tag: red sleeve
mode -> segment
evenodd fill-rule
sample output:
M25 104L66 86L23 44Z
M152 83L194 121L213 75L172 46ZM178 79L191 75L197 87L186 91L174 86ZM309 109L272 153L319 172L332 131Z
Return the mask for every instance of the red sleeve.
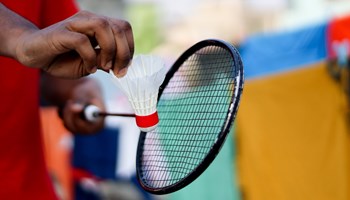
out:
M41 28L42 28L46 27L63 20L75 14L78 10L78 6L77 6L75 1L73 0L42 0L41 23Z

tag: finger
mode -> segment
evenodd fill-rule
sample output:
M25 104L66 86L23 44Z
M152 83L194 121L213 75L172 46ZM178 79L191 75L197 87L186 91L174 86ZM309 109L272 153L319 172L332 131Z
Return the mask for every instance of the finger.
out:
M100 63L101 63L101 51L98 47L97 50L95 47L95 51L97 55L97 62ZM110 70L108 70L104 68L100 67L102 66L97 66L99 70L101 70L105 72L109 73ZM112 65L113 67L113 63L112 61Z
M126 37L126 41L127 40L130 52L131 58L133 57L135 48L134 45L134 41L132 28L130 24L126 21L120 20L116 20L120 28L121 27L123 29Z
M62 46L63 46L69 49L74 50L77 52L83 61L84 68L87 72L92 73L96 72L97 68L96 69L97 63L97 58L96 53L91 44L89 38L85 35L80 33L68 31L66 31L65 34L60 34L61 39L59 40Z
M73 103L72 101L68 101L64 110L63 116L64 122L65 127L73 133L89 134L97 132L97 130L99 130L103 127L103 123L101 123L101 120L96 121L98 122L93 122L93 123L83 119L81 116L81 112L83 111L83 106L77 103Z
M91 37L96 40L98 44L101 51L101 60L99 64L103 69L108 70L112 68L113 59L115 55L113 54L116 50L114 35L107 18L100 16L92 15L89 17L81 18L81 17L74 20L70 21L68 26L69 30L85 34Z
M131 59L131 54L128 41L126 37L125 33L122 27L120 27L117 23L113 23L112 25L111 23L113 33L114 33L116 44L116 52L114 64L113 69L117 77L121 77L125 75L126 74L128 65Z
M67 102L63 110L63 121L66 128L73 133L76 133L77 131L77 129L74 123L74 117L72 112L71 111L70 107L72 106L73 102L71 101L67 101Z
M64 110L64 118L63 116L65 126L71 131L74 133L87 133L89 132L89 128L87 122L88 121L83 120L81 116L82 111L83 113L84 106L80 103L74 102L70 100L67 103Z

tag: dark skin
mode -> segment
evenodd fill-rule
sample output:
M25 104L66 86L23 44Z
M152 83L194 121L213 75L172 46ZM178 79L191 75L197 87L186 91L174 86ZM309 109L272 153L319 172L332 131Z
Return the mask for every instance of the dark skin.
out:
M83 78L76 80L67 80L59 78L54 77L45 73L42 73L41 78L41 94L45 100L53 105L58 106L59 110L59 115L62 119L65 127L73 133L90 134L95 133L103 128L104 124L104 118L100 118L96 121L92 122L87 121L81 117L83 110L86 105L91 104L95 105L105 112L105 107L100 86L95 80L88 78Z
M67 79L77 79L88 75L95 72L99 69L106 71L112 70L116 76L121 77L126 74L128 65L133 56L134 50L134 45L132 29L129 23L125 21L94 14L86 11L82 11L67 19L52 25L43 29L39 29L33 24L5 7L1 2L0 5L0 26L2 30L0 33L0 55L10 57L29 67L39 68L48 74L42 78L42 91L44 96L55 105L59 106L62 110L62 118L66 127L72 132L87 133L91 133L95 132L103 127L103 118L93 123L83 120L80 116L84 106L88 104L93 104L104 110L104 106L101 93L97 83L86 78L77 80L62 80L62 78Z
M0 55L11 57L17 60L26 66L39 68L56 77L65 78L79 78L95 72L98 68L106 71L113 69L117 76L121 76L125 75L128 64L132 58L134 51L134 46L132 30L128 22L94 14L87 11L82 11L67 19L40 30L36 26L9 10L0 3L0 27L2 27L0 34ZM100 45L98 49L94 48L96 44Z

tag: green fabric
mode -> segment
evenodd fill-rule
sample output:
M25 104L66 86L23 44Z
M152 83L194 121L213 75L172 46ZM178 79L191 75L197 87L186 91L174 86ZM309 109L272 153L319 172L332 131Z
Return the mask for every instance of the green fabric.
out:
M234 156L235 154L233 146L232 131L228 136L223 147L218 155L214 161L202 175L189 185L181 190L176 192L169 195L168 200L214 200L218 199L223 200L239 200L240 198L236 181L236 167L234 163Z

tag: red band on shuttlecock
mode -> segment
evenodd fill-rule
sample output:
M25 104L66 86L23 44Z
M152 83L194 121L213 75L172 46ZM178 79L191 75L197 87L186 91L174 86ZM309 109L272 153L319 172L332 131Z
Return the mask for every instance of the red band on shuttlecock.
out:
M159 120L158 116L157 111L153 113L153 114L145 116L136 115L135 117L136 119L136 123L138 127L142 128L146 128L151 127L155 125L159 122Z

